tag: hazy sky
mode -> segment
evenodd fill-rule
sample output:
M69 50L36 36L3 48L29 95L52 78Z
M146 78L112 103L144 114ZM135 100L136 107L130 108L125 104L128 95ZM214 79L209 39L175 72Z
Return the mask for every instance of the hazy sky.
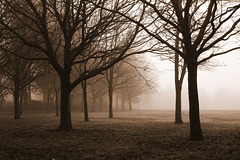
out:
M216 57L213 59L217 61L221 64L224 64L224 66L217 67L210 71L198 71L198 84L200 99L200 109L219 109L240 110L240 55L240 50ZM154 61L155 66L157 67L160 73L158 79L160 90L159 88L159 93L149 95L144 97L139 107L141 109L174 109L175 98L174 83L174 66L172 62L166 61L159 61L154 58L149 61ZM188 109L188 102L187 79L187 73L185 76L182 94L182 99L183 109Z

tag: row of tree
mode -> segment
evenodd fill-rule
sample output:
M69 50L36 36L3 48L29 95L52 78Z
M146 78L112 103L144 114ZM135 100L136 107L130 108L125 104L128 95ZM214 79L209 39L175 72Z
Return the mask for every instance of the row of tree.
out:
M146 52L151 52L170 57L175 56L176 82L177 103L180 103L179 95L185 70L187 69L188 73L190 129L190 140L203 140L199 114L199 104L197 82L197 74L198 66L204 64L213 57L227 53L240 47L236 46L225 49L220 48L226 41L239 35L240 9L240 4L235 2L212 0L139 0L134 1L126 0L81 0L77 1L73 0L42 0L38 1L28 0L23 1L11 0L3 0L0 2L1 8L0 18L1 34L1 49L6 52L17 56L17 57L33 61L39 61L50 64L59 77L61 94L60 99L60 124L58 129L67 131L72 130L70 103L70 95L73 89L80 84L81 84L85 93L88 79L104 73L107 69L107 81L113 81L114 65L124 59L134 54L140 54ZM30 48L31 53L25 52L16 52L10 48L10 44ZM183 63L182 68L182 74L178 74L179 70L179 62ZM112 90L107 92L111 96ZM108 88L114 88L110 84ZM177 107L176 111L182 111ZM111 118L111 107L109 113ZM112 103L110 98L109 103Z
M128 58L127 61L122 61L107 70L102 74L84 81L73 90L70 97L70 105L72 109L77 109L85 112L85 121L88 121L88 110L93 111L105 111L109 110L109 118L113 118L113 95L116 99L115 104L115 109L121 110L125 110L125 100L128 100L128 109L132 111L132 100L135 104L139 102L139 96L143 93L145 93L153 87L150 80L146 80L148 67L146 63L145 63ZM39 110L48 112L52 112L55 105L56 116L59 116L59 96L60 86L59 79L55 72L49 69L50 66L44 66L44 68L40 67L42 63L41 61L37 61L33 64L31 60L22 59L14 55L11 55L13 59L7 64L0 69L2 78L0 85L2 92L3 102L12 92L14 99L14 118L18 120L23 113L23 110ZM32 100L31 95L35 94L38 98L42 99L43 103L37 102L41 105L36 105L37 101ZM118 101L121 96L121 109L118 105ZM108 105L106 103L106 101L110 101ZM87 104L91 101L91 105ZM5 55L9 55L6 52ZM109 106L107 109L106 106Z

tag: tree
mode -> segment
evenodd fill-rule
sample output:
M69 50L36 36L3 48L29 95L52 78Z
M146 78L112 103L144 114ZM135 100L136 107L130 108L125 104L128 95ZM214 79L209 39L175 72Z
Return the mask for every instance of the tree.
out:
M123 62L120 62L112 67L108 70L106 70L105 76L106 78L108 94L108 98L109 118L113 118L113 97L114 91L115 91L123 87L124 83L126 83L126 79L124 79L125 75L126 73L127 75L127 71L123 69L124 67Z
M23 89L28 85L38 78L46 74L45 70L44 70L48 64L44 63L35 63L37 62L22 59L13 55L11 55L12 59L10 63L3 68L2 67L2 72L5 76L5 77L8 81L7 85L6 82L3 87L10 90L13 94L14 98L14 119L20 119L20 115L21 113L19 101L20 95L20 91ZM13 46L12 51L16 52L20 52L20 47L22 52L27 52L25 51L23 46Z
M84 119L86 122L89 121L88 112L87 95L87 80L85 80L81 82L82 89L83 93L83 101L84 103L83 102L84 106Z
M19 40L25 45L39 51L36 57L30 59L39 60L47 60L52 66L59 76L61 86L60 123L58 130L70 131L73 129L71 120L70 97L71 91L80 83L99 74L124 58L131 55L133 53L126 52L130 48L139 47L134 44L134 40L139 32L139 27L131 22L125 20L127 19L120 16L115 13L103 10L84 0L77 1L65 0L60 1L52 0L47 0L35 1L31 0L21 1L4 0L0 2L9 17L5 17L0 20L0 25L15 36L14 38ZM100 47L107 39L112 38L114 29L117 22L121 26L119 30L120 37L117 42L121 42L115 47L110 45L107 47ZM97 4L110 7L114 10L124 9L127 14L132 6L126 6L126 4L119 4L118 2L112 1L111 3L105 2ZM89 66L85 72L80 72L76 79L69 79L73 68L88 62ZM23 34L19 31L19 27L23 27L28 28L29 34ZM34 33L36 40L29 39L28 35L32 35L30 33ZM10 26L13 21L19 23L18 27ZM141 15L138 15L139 19L137 21L141 22ZM25 55L20 55L25 58L30 58ZM59 31L57 35L55 31Z
M142 8L146 8L148 15L145 16L146 21L139 22L134 19L136 18L119 11L114 11L106 7L104 8L107 10L118 14L139 25L147 33L156 40L160 42L163 46L167 47L175 52L185 60L188 72L188 89L189 99L190 137L191 140L202 140L203 138L200 122L199 109L199 103L197 81L197 74L198 66L216 56L228 53L232 51L240 48L239 46L233 47L230 49L222 50L218 50L220 45L225 41L234 37L240 31L236 29L240 21L239 15L240 5L239 3L212 0L208 1L188 0L182 1L180 5L178 0L162 1L152 1L140 0L137 6L143 4ZM170 38L178 39L182 44L183 49L180 49L175 46L175 43L171 43ZM180 36L178 36L176 31L179 31ZM95 4L97 7L102 7L96 4ZM161 34L163 33L169 33L167 34Z
M128 101L129 110L132 110L132 103L134 99L136 103L139 101L139 96L144 93L148 93L150 91L154 92L157 87L156 83L154 83L156 76L157 75L153 73L153 71L157 71L151 67L149 62L145 61L145 57L143 56L131 56L133 57L123 60L125 63L125 67L123 70L127 71L126 72L125 76L124 74L124 79L126 79L126 81L123 85L123 91Z
M105 84L106 83L104 78L101 74L100 76L95 77L91 79L91 82L89 86L89 89L91 93L92 105L92 111L101 111L103 110L102 105L102 100L103 96L107 93L107 88ZM99 103L97 103L97 100L99 100Z

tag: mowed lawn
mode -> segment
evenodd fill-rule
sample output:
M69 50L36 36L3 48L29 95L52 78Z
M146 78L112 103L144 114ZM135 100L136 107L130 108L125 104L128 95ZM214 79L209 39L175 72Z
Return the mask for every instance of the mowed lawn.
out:
M158 160L171 159L194 160L198 159L209 160L240 160L240 111L201 111L201 118L204 141L189 141L189 131L188 112L184 110L183 115L184 124L174 125L174 111L127 111L125 112L114 112L114 118L109 120L107 112L96 113L89 113L90 122L83 122L83 113L72 113L73 128L76 130L70 133L53 131L57 128L59 121L59 117L55 117L53 113L46 114L34 113L25 113L20 120L14 120L12 113L0 112L0 160L16 159L33 160L37 159L56 160L92 159L121 160Z

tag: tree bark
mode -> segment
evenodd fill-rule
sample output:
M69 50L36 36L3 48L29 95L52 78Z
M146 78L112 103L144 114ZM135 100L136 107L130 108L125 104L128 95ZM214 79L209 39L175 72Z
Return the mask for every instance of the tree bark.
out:
M87 97L87 81L86 80L82 82L81 83L83 92L83 96L84 108L84 116L85 122L89 121L88 112Z
M65 75L60 78L61 80L61 95L60 112L60 124L57 130L68 131L72 131L73 129L71 119L70 99L70 91L71 93L70 86L70 74L63 74Z
M14 119L20 119L20 114L19 101L19 97L20 87L18 83L19 82L14 82L14 88L15 86L14 93Z
M198 95L197 78L197 66L190 66L192 65L188 66L188 84L189 100L190 110L189 108L190 126L190 140L203 140L203 138L200 121L199 110L199 102Z

